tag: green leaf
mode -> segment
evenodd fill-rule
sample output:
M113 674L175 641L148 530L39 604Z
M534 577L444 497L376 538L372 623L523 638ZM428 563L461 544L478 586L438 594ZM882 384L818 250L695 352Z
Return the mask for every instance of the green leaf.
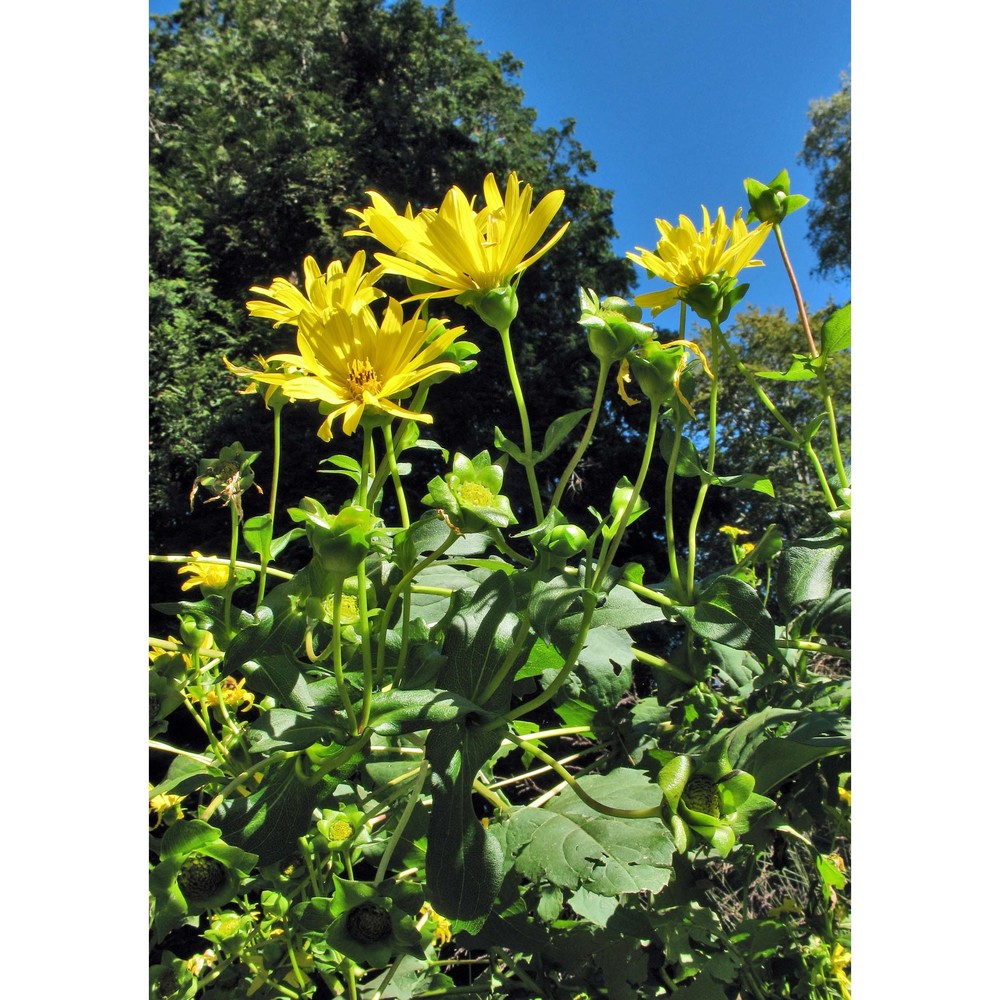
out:
M494 427L494 446L498 449L508 454L518 462L523 465L527 464L526 452L503 434L499 427Z
M851 344L851 304L848 303L830 316L824 323L821 330L821 345L822 353L827 356L836 352L850 348Z
M334 718L330 712L307 713L283 708L275 708L263 713L246 731L246 739L254 752L270 753L276 751L300 750L330 738Z
M272 767L266 772L262 786L248 797L236 796L221 821L224 837L232 844L259 855L259 863L264 865L279 862L297 849L297 839L306 833L310 827L319 787L306 785L297 775L294 760L289 760Z
M274 613L270 607L262 606L254 613L252 621L244 626L231 640L223 662L223 669L230 674L251 660L268 653L281 653L285 648L296 649L303 640L305 633L305 619L301 614L287 611L276 621Z
M608 816L592 810L570 789L563 790L542 809L522 808L497 825L508 855L521 875L535 882L544 879L572 891L582 887L599 896L616 896L622 893L655 892L664 887L670 879L674 842L659 818L627 819ZM661 800L661 790L639 771L622 767L606 775L586 775L578 780L586 792L604 804L621 808L640 809L656 807Z
M833 589L834 571L844 550L844 537L835 530L822 536L800 539L785 547L778 565L777 580L777 596L782 610L787 616L794 606L809 601L826 599Z
M556 449L575 428L585 416L589 414L590 408L570 412L555 419L546 430L541 450L535 456L535 463L542 461L552 454Z
M676 473L681 476L694 478L703 476L705 472L696 449L692 441L683 435L679 447ZM673 427L669 424L664 424L661 428L659 447L661 456L669 464L676 433Z
M361 472L361 467L358 461L348 456L337 454L321 460L320 464L329 464L336 467L333 469L320 469L321 472L346 476L356 484L360 484Z
M582 886L568 899L569 906L582 918L601 928L606 928L609 919L619 907L619 901L617 897L597 894Z
M251 688L256 692L273 697L282 706L308 713L314 704L303 669L303 665L290 653L286 652L279 656L273 655L254 660L249 660L242 665L242 669L249 679Z
M575 671L590 703L610 710L616 706L632 687L632 642L627 632L607 625L589 629L585 645L579 656Z
M485 720L489 716L477 705L452 691L436 690L397 690L376 693L372 698L369 724L377 734L393 736L428 729L433 726L463 718L470 713L474 712Z
M739 475L722 477L714 476L709 480L712 484L723 487L733 487L754 490L774 498L774 489L769 479L763 476L752 474Z
M757 377L780 381L801 381L815 378L817 373L817 367L822 365L822 361L806 355L793 354L793 362L786 372L760 370L755 372Z
M777 652L773 621L765 609L757 592L745 582L729 576L720 576L699 596L694 606L675 606L672 610L682 618L695 634L730 647L748 650L761 658Z
M243 539L252 552L260 556L263 561L270 561L270 549L273 533L273 519L269 513L249 518L243 524Z

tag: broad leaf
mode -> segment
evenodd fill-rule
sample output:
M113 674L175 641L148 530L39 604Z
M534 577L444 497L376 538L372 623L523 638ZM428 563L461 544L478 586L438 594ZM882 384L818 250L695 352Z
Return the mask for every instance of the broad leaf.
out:
M745 582L729 576L720 576L700 595L695 606L676 606L671 610L678 614L697 635L730 647L747 650L762 658L777 652L773 620L765 609L757 592Z
M848 303L830 316L824 323L821 330L821 347L823 355L828 355L851 347L851 304Z
M554 452L557 448L574 429L584 417L589 414L590 408L575 411L562 415L552 422L545 433L541 450L534 456L536 463L542 461Z

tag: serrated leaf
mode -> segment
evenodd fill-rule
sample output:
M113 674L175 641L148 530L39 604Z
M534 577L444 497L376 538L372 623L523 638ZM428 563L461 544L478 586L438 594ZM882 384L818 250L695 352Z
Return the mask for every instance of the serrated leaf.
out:
M632 642L627 632L606 625L590 628L585 645L578 658L576 673L580 679L588 700L591 704L610 709L617 705L632 686Z
M541 809L521 808L502 824L506 849L519 873L535 882L545 878L555 884L574 891L582 887L600 896L661 890L669 882L674 848L672 837L659 819L623 819L598 813L582 802L571 789L565 789ZM638 771L621 767L607 775L588 775L578 779L582 788L598 801L618 808L640 809L656 807L662 798L659 788Z

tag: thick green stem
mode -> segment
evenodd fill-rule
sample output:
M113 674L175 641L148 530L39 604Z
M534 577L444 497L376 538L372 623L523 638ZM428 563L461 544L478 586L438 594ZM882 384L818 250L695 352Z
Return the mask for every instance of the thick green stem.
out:
M674 438L668 463L665 485L664 500L665 537L670 575L676 594L682 594L682 587L677 552L675 533L673 507L673 488L679 456L682 437L681 431L682 423L679 413L675 407L674 420Z
M358 593L357 597L363 671L363 690L361 716L356 732L361 733L367 725L370 713L373 683L373 669L371 645L371 634L367 602L367 579L364 559L357 568Z
M395 489L399 508L402 528L409 528L410 522L407 505L399 474L396 458L394 442L389 425L383 426L383 432L386 445L386 455Z
M550 504L550 510L557 508L576 468L590 443L600 411L604 396L607 380L611 365L610 361L601 359L598 380L591 412L581 440L577 448L560 477Z
M194 562L228 566L232 565L229 559L220 557L202 556L195 560L191 555L157 555L151 554L147 557L149 562L169 563L188 563ZM289 580L293 579L294 574L271 567L264 567L259 563L237 560L234 565L238 568L243 568L266 573L280 579Z
M359 733L358 722L344 677L342 657L342 642L340 622L343 587L343 581L338 577L334 583L332 616L333 620L333 632L332 639L334 671L342 703L346 712L352 732ZM359 592L363 584L363 578L359 587Z
M228 563L229 571L224 600L224 628L227 636L230 632L232 596L235 589L236 577L236 566L239 536L239 513L235 503L229 503L231 515L231 532L230 555Z
M430 768L427 762L423 761L415 778L407 803L397 824L392 837L380 861L373 884L377 885L384 880L392 855L399 842L420 797L423 785Z
M499 330L509 377L513 393L519 410L525 455L525 469L529 484L536 521L540 523L543 518L543 507L534 467L534 458L530 426L526 407L518 376L516 365L513 355L508 327Z
M700 486L692 514L688 535L688 557L686 591L686 596L689 601L693 600L697 545L697 527L709 486L708 481L703 481ZM718 379L712 378L709 399L709 445L706 466L706 471L709 477L713 476L716 456L717 436ZM717 321L713 320L711 324L711 364L717 371L721 331Z

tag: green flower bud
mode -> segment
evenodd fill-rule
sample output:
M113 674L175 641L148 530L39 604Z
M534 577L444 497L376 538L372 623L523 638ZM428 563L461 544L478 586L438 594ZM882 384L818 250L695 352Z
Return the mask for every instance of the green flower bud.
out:
M326 595L324 574L342 580L356 573L359 564L372 549L372 540L378 529L379 521L367 508L355 505L346 506L334 516L329 515L320 503L310 498L304 498L299 508L290 508L289 513L293 520L302 522L314 553L314 559L320 571L316 582L321 589L314 590L314 596Z
M558 525L551 529L543 538L540 544L550 552L563 558L569 558L578 554L585 548L588 542L588 536L582 528L574 524L567 523Z
M738 284L736 278L728 275L724 270L706 278L698 284L686 290L681 297L695 312L699 317L707 321L720 323L727 319L733 306L743 299L749 287L748 283Z
M185 615L179 621L179 627L180 637L185 646L195 650L199 650L206 637L210 634L207 630L203 630L198 627L195 618L189 615Z
M640 308L617 296L607 297L600 303L594 291L580 289L581 316L579 323L587 329L588 343L592 352L599 360L608 364L621 360L629 350L650 338L653 332L652 328L638 322L642 312Z
M455 301L459 304L471 309L489 326L497 331L509 329L518 312L518 301L514 288L510 285L483 292L466 291L458 295Z
M780 224L787 215L808 203L808 199L801 195L790 195L790 180L787 170L782 170L767 186L752 178L746 178L743 183L750 202L751 211L748 215L749 220L756 219L763 223Z
M648 341L629 357L629 367L642 391L656 408L674 396L675 392L674 380L685 365L685 351L683 346L666 346L656 341Z

